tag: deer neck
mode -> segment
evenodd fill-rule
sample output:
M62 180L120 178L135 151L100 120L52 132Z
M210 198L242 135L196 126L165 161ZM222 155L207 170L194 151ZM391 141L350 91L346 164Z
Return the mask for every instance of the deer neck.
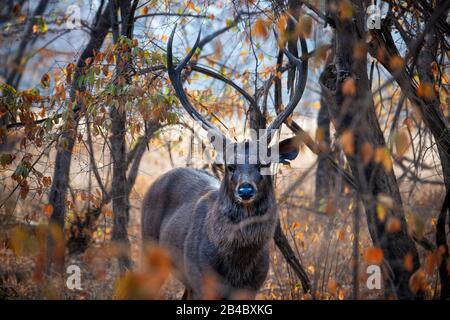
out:
M277 221L277 208L272 185L269 185L261 197L257 199L250 205L246 206L237 202L227 193L226 186L222 183L219 192L219 196L214 205L214 209L209 212L207 218L207 227L209 239L217 246L218 250L222 250L227 253L234 253L238 254L243 250L257 254L258 250L264 248L273 235Z

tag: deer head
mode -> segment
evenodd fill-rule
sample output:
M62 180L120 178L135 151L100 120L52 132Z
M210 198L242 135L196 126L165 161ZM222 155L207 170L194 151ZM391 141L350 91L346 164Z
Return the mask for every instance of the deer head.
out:
M225 164L224 179L225 190L231 200L244 205L248 205L256 201L271 187L271 176L267 174L267 170L263 170L275 162L286 163L296 158L299 152L300 137L295 137L284 140L268 148L276 130L279 129L296 107L304 92L306 81L305 73L307 69L305 64L284 48L284 52L297 72L295 88L290 100L285 109L279 113L263 134L254 140L241 143L232 142L215 126L196 110L189 100L183 88L182 79L182 71L187 66L198 47L200 40L200 32L193 47L187 55L181 62L174 66L172 48L174 35L176 30L176 25L170 36L167 46L167 65L169 77L176 94L182 106L194 120L200 123L203 128L208 131L208 135L216 150L223 158L221 163ZM264 150L270 157L260 157L260 150ZM306 47L302 43L302 48Z

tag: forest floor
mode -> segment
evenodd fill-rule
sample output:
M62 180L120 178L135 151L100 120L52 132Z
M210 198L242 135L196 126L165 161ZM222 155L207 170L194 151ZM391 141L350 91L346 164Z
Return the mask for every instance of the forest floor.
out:
M116 262L112 257L116 251L109 246L107 223L99 226L98 234L94 244L83 254L68 258L65 265L74 264L81 267L81 290L64 289L62 295L55 284L45 282L42 272L43 254L40 249L38 236L31 236L25 232L18 232L16 227L7 227L3 225L0 229L0 298L13 299L28 299L51 298L78 299L144 298L170 299L180 299L184 289L181 283L171 276L163 253L156 251L145 258L151 264L145 269L140 262L142 254L140 236L139 211L133 208L130 226L130 237L132 244L132 254L136 269L127 278L118 280ZM326 205L324 211L317 211L313 206L311 197L300 192L295 195L296 208L286 202L280 208L283 227L293 247L308 273L317 299L352 299L352 256L353 244L352 213L353 201L344 195L335 201L332 211ZM271 247L271 264L268 276L256 299L312 299L310 294L305 295L297 278L272 242ZM426 192L413 195L405 205L409 226L420 232L424 239L432 242L436 214L442 195L438 189L429 188ZM362 216L360 228L359 257L359 299L374 299L383 297L383 290L368 290L365 284L367 277L366 268L372 258L367 256L367 250L371 245L365 225L365 220ZM429 253L418 246L426 273L426 298L436 297L438 290L436 268Z

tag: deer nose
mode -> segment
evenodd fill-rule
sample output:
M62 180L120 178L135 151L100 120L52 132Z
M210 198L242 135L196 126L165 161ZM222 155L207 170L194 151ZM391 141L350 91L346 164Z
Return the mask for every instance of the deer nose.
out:
M255 196L256 191L254 187L254 186L249 183L242 183L238 188L237 192L240 197L245 200L247 200Z

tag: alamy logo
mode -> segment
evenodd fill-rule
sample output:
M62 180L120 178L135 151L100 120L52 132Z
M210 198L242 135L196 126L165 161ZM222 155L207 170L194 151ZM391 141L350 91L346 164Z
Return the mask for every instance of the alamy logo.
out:
M75 265L71 265L67 267L66 272L69 276L67 277L66 284L67 288L71 290L82 290L81 285L81 270L79 266Z
M66 23L66 27L69 29L73 29L82 27L81 26L81 10L79 6L77 5L71 5L67 8L66 13L67 18Z
M381 289L381 270L380 266L376 265L369 265L366 271L369 276L368 277L366 283L367 288L370 290L377 290Z
M366 26L368 30L379 29L381 29L381 11L380 9L377 5L373 4L367 8L366 12L367 16L366 21Z

